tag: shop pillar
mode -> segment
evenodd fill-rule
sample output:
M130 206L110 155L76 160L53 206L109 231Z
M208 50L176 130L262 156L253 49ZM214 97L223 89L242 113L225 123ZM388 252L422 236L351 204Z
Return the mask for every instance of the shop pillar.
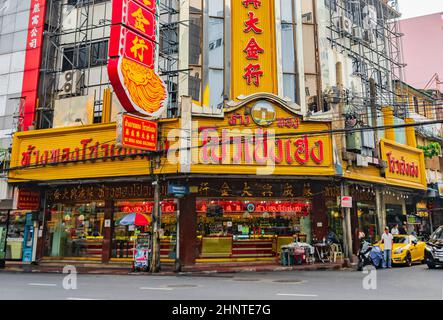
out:
M415 128L413 127L406 127L405 129L406 133L407 145L414 148L417 148L417 142ZM415 122L414 120L410 118L406 118L405 121L406 124L412 124Z
M179 217L179 258L181 265L194 265L197 254L196 242L197 222L196 203L196 199L195 195L188 195L188 196L179 200L179 206L180 210Z
M103 235L102 259L102 263L107 263L110 261L111 255L112 243L111 245L112 239L113 219L114 205L114 201L112 200L106 200L105 203L104 213L105 225ZM106 221L110 221L110 225L106 227Z
M387 126L393 126L394 124L394 117L393 110L389 107L385 107L382 109L384 120L384 125ZM395 141L395 132L394 128L388 128L386 129L385 130L385 138L392 141Z
M344 244L346 257L352 262L353 260L353 246L352 239L353 241L352 232L351 213L351 209L349 208L342 208L342 214L344 218L343 224ZM347 184L343 183L342 182L341 189L341 196L349 196L350 194L349 186Z
M386 215L384 199L382 195L382 189L381 187L377 187L375 188L376 196L376 212L378 220L379 229L379 233L382 233L386 225Z
M317 194L313 196L312 209L312 214L311 218L312 220L312 225L311 229L313 238L314 238L320 241L324 238L327 238L328 226L328 217L326 213L327 211L323 194L315 192Z

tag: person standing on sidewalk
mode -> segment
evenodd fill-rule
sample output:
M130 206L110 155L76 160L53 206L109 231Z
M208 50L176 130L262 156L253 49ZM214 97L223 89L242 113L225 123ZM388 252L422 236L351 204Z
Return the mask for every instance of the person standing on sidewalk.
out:
M399 233L398 224L397 224L392 228L391 233L393 235L399 235Z
M382 236L382 242L384 245L384 255L383 268L391 268L392 247L393 240L393 236L389 231L389 227L386 227L384 232Z

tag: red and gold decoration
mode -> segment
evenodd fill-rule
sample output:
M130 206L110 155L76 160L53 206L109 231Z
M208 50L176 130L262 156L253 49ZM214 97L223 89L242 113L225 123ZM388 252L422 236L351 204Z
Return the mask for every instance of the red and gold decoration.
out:
M252 0L232 0L232 70L232 94L235 99L240 95L247 95L259 92L277 93L276 68L275 24L274 1Z
M110 81L125 111L155 118L159 117L165 108L167 99L167 92L165 84L155 70L155 64L157 33L157 6L155 0L113 0L112 8L113 12L109 51L108 73Z

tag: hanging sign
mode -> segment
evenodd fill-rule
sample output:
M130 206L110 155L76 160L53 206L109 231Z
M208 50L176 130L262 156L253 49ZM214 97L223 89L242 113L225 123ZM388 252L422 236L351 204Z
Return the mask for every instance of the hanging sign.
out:
M155 69L157 39L157 27L158 11L155 0L112 0L112 22L109 49L108 73L110 81L119 100L125 110L129 112L151 117L158 118L163 112L167 102L167 92L165 84L158 74Z
M125 114L121 114L117 119L117 146L150 151L157 151L158 125L156 122Z
M342 208L352 208L353 206L353 198L349 196L342 196L344 197L339 197L339 203Z
M22 90L21 96L25 98L20 110L21 116L23 122L19 124L19 131L26 131L34 124L38 94L39 75L41 68L42 48L46 9L46 0L32 0L26 2L30 3L30 7L28 25L26 32L27 41L26 44L26 50Z

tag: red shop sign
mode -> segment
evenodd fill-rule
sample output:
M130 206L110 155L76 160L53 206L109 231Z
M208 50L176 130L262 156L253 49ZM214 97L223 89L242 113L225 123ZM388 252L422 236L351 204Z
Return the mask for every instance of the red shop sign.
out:
M28 189L20 189L18 193L17 209L20 210L39 210L40 208L40 193L41 192Z

